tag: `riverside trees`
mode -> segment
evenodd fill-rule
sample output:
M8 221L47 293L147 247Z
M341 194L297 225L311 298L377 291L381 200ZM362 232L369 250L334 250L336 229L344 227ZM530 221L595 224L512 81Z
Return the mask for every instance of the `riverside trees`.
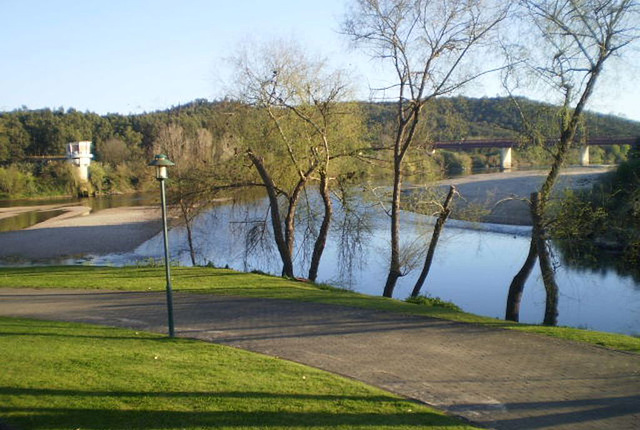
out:
M310 60L299 47L273 44L251 52L246 51L234 59L240 99L254 108L258 119L251 127L253 132L244 133L242 150L250 161L268 195L272 232L283 266L282 275L294 277L293 267L297 213L299 204L311 183L317 182L323 206L319 229L309 228L315 236L308 277L315 280L330 228L333 210L330 188L339 172L332 166L340 162L335 159L346 156L360 139L362 123L356 104L346 102L350 88L343 72L329 70L324 61ZM313 212L307 211L307 222L312 226Z
M419 127L424 106L434 99L454 92L489 70L475 67L473 55L488 42L498 24L506 18L507 7L480 0L456 0L444 1L422 0L355 0L344 22L343 31L356 45L366 48L370 55L390 65L393 75L393 82L381 90L384 99L386 91L394 91L396 95L396 122L392 147L393 172L392 195L390 216L391 220L390 266L382 296L391 297L399 277L403 276L400 239L400 197L403 178L403 166L408 152L419 137Z
M510 285L505 319L517 321L519 317L519 305L524 285L536 261L539 261L547 297L543 324L555 325L557 321L558 290L547 242L547 228L550 221L547 210L552 190L576 133L583 112L609 59L617 55L640 36L638 24L640 20L638 4L635 0L523 0L519 3L522 12L520 26L531 25L533 40L526 43L529 49L522 61L543 83L561 95L562 101L558 142L553 151L553 163L545 181L538 192L531 194L531 210L533 225L529 252L524 264Z
M227 131L226 124L233 109L231 101L209 101L201 99L162 111L126 115L110 114L102 116L93 113L70 110L18 110L0 113L0 176L12 178L8 182L0 179L0 197L33 197L64 193L69 184L61 183L62 177L53 178L51 167L32 162L25 162L25 158L43 155L64 155L58 149L58 135L66 136L64 140L81 138L94 142L95 158L91 171L91 182L97 194L119 193L144 190L154 186L151 173L145 166L153 155L151 151L162 127L171 124L179 124L190 139L195 139L198 129L205 129L212 133L214 160L234 153L235 142ZM479 137L484 136L515 137L520 126L519 116L508 98L489 98L446 97L435 100L425 118L435 127L429 134L438 139L449 139L458 136ZM371 103L357 102L369 126L368 133L378 149L387 141L377 138L392 129L395 109L388 103ZM616 117L587 112L584 116L586 128L599 135L622 136L640 135L640 123ZM628 148L613 146L600 149L591 148L591 160L597 163L612 164L627 160ZM528 151L518 151L518 164L541 164L551 160L547 153L537 146ZM541 111L549 111L552 106L520 98L517 103L531 116L539 116ZM474 166L495 165L496 159L490 154L477 152L472 155ZM448 160L457 163L457 159L444 157L444 151L439 151L432 157L446 167ZM56 121L44 121L38 118L47 117L52 111ZM449 121L443 116L448 113L456 122ZM415 167L410 161L404 165L410 169ZM52 128L48 133L42 128Z

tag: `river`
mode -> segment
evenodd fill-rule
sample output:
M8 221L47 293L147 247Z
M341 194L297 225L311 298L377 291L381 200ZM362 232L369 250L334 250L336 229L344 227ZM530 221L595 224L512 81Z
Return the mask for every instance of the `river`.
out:
M431 270L422 291L431 296L454 302L467 312L503 319L509 283L525 259L529 244L529 227L473 223L450 220L443 231ZM596 270L572 268L558 260L557 281L560 286L559 325L635 335L640 335L640 284L631 277L616 273L614 269L600 268ZM381 295L388 268L388 218L376 204L361 203L358 208L360 228L350 227L351 235L345 235L339 209L320 268L318 281L373 295ZM280 274L281 265L270 235L270 231L266 231L265 241L248 256L244 239L248 230L267 218L267 205L263 199L247 203L219 205L198 217L193 228L199 263L248 271L255 270L275 274ZM537 266L526 285L521 308L521 322L541 323L544 311L545 295L540 273ZM401 225L405 248L416 251L423 248L430 235L433 218L405 212ZM100 257L93 260L94 264L126 264L136 261L161 258L162 236L158 235L140 246L133 253ZM170 234L172 257L182 265L190 265L185 228L174 228ZM308 269L310 243L298 243L296 255L296 275L304 277ZM394 297L402 299L409 295L420 270L416 268L398 281ZM179 278L174 285L179 289Z

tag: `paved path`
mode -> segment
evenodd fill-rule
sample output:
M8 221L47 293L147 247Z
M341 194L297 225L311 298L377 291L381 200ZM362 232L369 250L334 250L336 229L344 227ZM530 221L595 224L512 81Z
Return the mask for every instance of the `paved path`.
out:
M176 332L180 336L198 338L273 355L345 375L436 406L486 426L501 429L640 429L640 356L529 334L433 319L336 306L275 300L225 297L177 293L175 297ZM53 290L0 289L0 315L87 322L161 332L166 332L166 311L163 293Z

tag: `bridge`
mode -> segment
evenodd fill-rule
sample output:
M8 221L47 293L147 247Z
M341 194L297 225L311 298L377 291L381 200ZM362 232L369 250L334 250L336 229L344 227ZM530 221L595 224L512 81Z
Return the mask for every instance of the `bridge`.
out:
M437 149L460 150L468 150L490 148L501 148L501 169L510 169L512 166L512 154L513 148L522 147L524 143L515 139L461 139L463 140L439 141L432 143L433 150ZM581 165L585 166L589 165L589 146L599 146L622 145L640 146L640 137L594 137L581 142L574 142L574 144L578 144L580 149L580 159ZM558 143L558 139L550 139L546 141L547 146L552 146Z

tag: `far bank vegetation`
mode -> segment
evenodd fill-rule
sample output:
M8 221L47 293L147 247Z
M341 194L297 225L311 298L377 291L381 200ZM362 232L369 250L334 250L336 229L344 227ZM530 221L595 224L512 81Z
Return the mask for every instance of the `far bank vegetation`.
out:
M230 128L230 119L242 116L245 121L252 121L251 109L237 102L198 100L162 111L135 115L98 114L67 109L23 109L0 113L0 198L18 198L73 194L76 181L69 170L59 163L36 159L40 156L63 156L66 143L81 140L92 140L95 159L91 166L92 193L99 194L124 193L149 190L154 183L151 171L146 166L158 144L172 134L183 136L186 145L195 145L207 152L204 158L210 163L227 160L237 152L240 135ZM430 130L429 138L416 147L427 148L430 141L482 138L517 138L523 131L518 111L508 98L480 98L451 97L435 100L426 107L424 114ZM488 149L465 152L439 151L431 158L416 153L405 168L408 175L431 174L442 175L448 172L462 172L499 166L499 150ZM392 130L394 106L390 103L357 102L365 125L359 138L375 151L388 144ZM591 136L640 136L640 123L613 116L586 113L583 130ZM523 148L516 151L513 162L520 167L550 165L550 155L542 148L523 143ZM591 163L596 164L616 164L627 159L630 148L626 146L591 147ZM521 103L533 116L551 118L558 113L556 107L523 99ZM364 162L362 170L368 174L379 174L381 170L366 167ZM569 162L577 162L577 150L570 157Z

